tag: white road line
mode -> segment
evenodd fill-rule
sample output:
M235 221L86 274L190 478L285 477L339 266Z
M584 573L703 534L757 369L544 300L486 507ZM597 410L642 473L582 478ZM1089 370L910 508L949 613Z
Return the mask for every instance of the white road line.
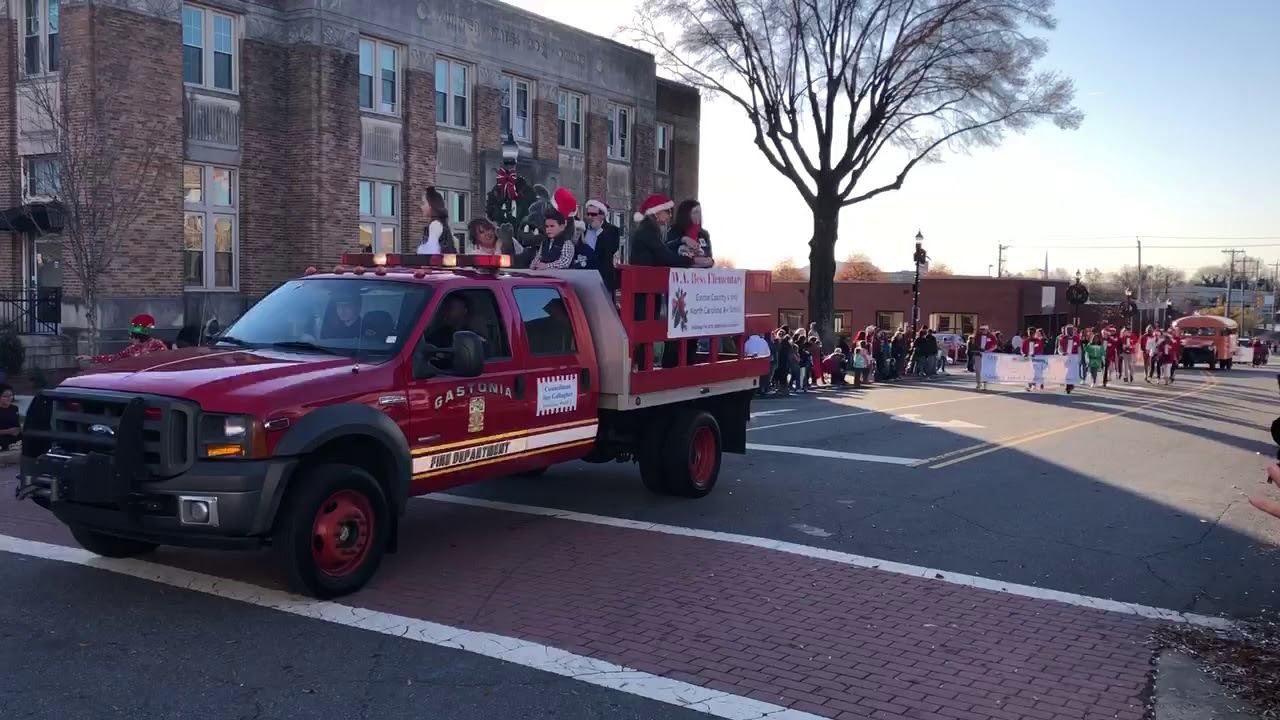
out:
M890 456L862 454L802 447L747 443L746 448L753 451L761 451L782 453L815 457L897 465L910 466L920 463L920 459Z
M865 410L855 412L787 422L747 428L748 432L774 428L784 427L838 419L876 414L889 414L896 411L952 403L992 398L998 395L977 395L938 401L889 408Z
M778 409L753 412L750 414L750 418L755 419L753 418L763 417L787 413L795 411L797 409L793 408L791 409Z
M461 629L427 621L339 603L314 600L241 582L135 559L106 559L80 549L0 535L0 551L94 568L344 626L357 628L442 647L457 649L731 720L820 720L819 716L756 700L642 672L521 639Z
M448 494L425 495L418 499L535 515L599 525L726 542L772 550L848 565L1020 596L1164 621L1184 623L1218 629L1230 629L1235 625L1227 619L1042 588L873 558L773 539L589 514L543 507L502 502Z

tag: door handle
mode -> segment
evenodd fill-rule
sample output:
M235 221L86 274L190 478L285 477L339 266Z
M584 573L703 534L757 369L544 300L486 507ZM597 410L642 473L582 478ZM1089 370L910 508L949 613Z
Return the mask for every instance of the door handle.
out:
M525 376L519 375L515 377L513 384L513 391L515 399L523 399L525 390Z
M590 370L586 368L583 368L580 373L580 390L584 392L589 392L591 388L591 377Z

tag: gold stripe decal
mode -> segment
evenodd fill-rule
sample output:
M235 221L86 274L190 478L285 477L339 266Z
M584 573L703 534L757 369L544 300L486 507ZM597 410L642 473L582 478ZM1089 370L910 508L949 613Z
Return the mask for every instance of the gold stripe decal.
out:
M549 448L567 443L594 439L598 425L594 420L591 424L494 441L487 437L484 442L413 458L413 474L430 473L458 469L475 464L487 464L501 458Z
M415 457L436 453L448 449L460 448L464 446L470 446L480 443L490 443L498 440L536 434L537 433L590 425L593 429L599 422L595 419L573 422L494 435L469 439L437 446L416 448L411 452Z

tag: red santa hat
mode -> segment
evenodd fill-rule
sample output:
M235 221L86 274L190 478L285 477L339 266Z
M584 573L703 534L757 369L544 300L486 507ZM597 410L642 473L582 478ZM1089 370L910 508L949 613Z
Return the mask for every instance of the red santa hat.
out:
M150 335L154 329L156 322L153 316L144 313L136 316L130 322L131 327L129 331L133 334L144 335Z
M640 206L634 217L635 222L641 222L646 216L655 215L659 212L666 210L672 210L674 207L674 202L669 198L661 194L656 193L648 196Z
M602 201L593 199L587 201L586 206L589 210L593 208L597 210L607 217L610 211L608 205Z
M561 187L554 192L553 201L558 211L567 218L576 215L578 207L576 198L568 189Z

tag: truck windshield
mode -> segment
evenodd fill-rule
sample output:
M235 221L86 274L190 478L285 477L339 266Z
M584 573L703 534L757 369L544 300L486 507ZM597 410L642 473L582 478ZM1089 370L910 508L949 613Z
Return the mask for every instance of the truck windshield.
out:
M385 362L399 351L424 310L432 289L429 285L389 280L318 278L291 281L283 284L251 308L222 334L220 343L256 349L275 349L347 356L368 362Z

